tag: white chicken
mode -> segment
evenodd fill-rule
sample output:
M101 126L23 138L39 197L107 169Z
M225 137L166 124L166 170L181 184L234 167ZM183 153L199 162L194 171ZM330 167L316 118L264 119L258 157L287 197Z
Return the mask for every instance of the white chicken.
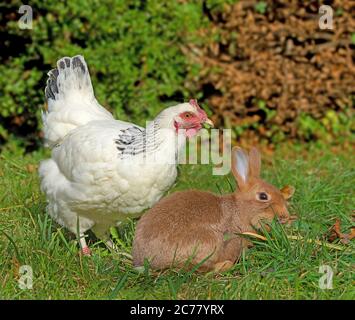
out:
M173 184L177 176L176 155L183 146L185 139L176 139L181 130L188 138L198 133L204 123L213 124L195 100L167 108L144 128L133 124L117 120L96 101L86 62L82 56L64 57L57 62L57 67L49 72L45 94L48 104L47 110L43 113L44 133L47 145L52 148L51 158L41 162L39 169L41 187L47 198L47 211L57 222L74 233L79 233L81 247L83 254L89 255L90 251L83 234L90 229L99 237L106 240L108 245L113 246L108 237L109 228L118 224L127 217L138 216L143 210L153 206Z

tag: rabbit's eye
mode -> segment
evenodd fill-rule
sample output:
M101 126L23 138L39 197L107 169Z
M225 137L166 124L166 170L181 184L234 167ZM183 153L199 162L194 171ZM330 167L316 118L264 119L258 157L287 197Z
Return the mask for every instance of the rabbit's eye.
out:
M258 199L262 201L267 201L269 198L267 194L264 192L260 192L262 193L258 193Z

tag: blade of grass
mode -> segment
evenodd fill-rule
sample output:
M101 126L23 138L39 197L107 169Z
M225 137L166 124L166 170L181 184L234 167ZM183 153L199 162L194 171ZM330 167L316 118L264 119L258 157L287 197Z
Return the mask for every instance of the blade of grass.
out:
M109 294L108 299L110 299L111 300L116 298L119 292L124 286L127 280L128 276L127 272L126 274L125 274L121 277L113 291Z
M23 263L23 261L16 244L15 242L10 235L8 235L5 231L1 230L0 231L0 232L4 234L5 236L10 242L13 245L17 259L22 265Z

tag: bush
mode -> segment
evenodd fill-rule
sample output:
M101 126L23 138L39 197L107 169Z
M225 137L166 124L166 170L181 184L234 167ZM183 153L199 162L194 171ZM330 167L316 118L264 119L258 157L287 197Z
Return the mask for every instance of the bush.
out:
M191 90L204 92L203 97L213 109L216 122L226 127L235 128L235 136L258 140L262 137L269 142L277 143L286 139L306 141L320 139L330 142L342 136L343 140L349 139L351 132L355 127L353 108L355 95L354 34L355 19L353 14L354 6L349 1L337 0L327 2L333 9L333 30L321 30L318 23L321 15L317 12L324 1L293 1L281 0L253 1L247 0L226 7L223 13L210 13L211 26L200 30L201 37L209 41L189 45L185 52L201 66L199 75L191 77Z
M322 31L318 29L318 11L321 1L290 2L285 0L271 1L200 0L196 1L81 0L63 1L31 0L34 18L32 30L21 30L18 26L20 1L13 0L0 4L0 83L0 146L14 137L20 137L28 152L38 147L40 139L40 110L44 103L44 89L48 72L60 57L83 54L88 62L96 95L100 103L113 112L117 118L143 124L145 120L157 114L166 104L194 97L207 102L217 124L234 129L236 139L265 140L274 144L287 139L306 141L317 139L330 142L339 137L346 141L354 128L354 81L355 77L353 53L355 44L354 19L350 12L352 6L346 1L336 0L328 2L334 7L334 31Z
M192 40L194 30L203 25L202 2L161 1L157 0L143 1L110 0L98 1L51 1L35 0L30 2L33 10L33 30L21 30L18 25L18 21L21 16L18 11L22 1L12 1L0 4L0 34L3 41L0 52L0 136L3 142L9 138L9 131L25 138L29 149L34 148L38 130L38 123L41 107L44 103L44 89L48 71L53 68L60 57L81 54L86 58L92 77L95 93L100 103L115 113L116 117L123 120L135 121L142 124L147 117L152 117L169 101L186 99L189 94L183 86L187 71L187 61L179 48L185 43Z

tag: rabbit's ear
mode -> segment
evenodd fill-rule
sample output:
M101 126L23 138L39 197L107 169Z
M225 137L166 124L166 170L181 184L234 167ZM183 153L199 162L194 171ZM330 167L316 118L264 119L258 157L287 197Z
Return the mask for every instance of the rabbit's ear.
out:
M232 171L234 176L237 181L239 187L243 186L247 183L249 170L248 159L248 157L244 150L238 147L234 147L232 151Z
M261 161L261 157L260 153L257 148L254 147L250 149L249 156L249 164L250 176L252 176L258 178L260 177Z
M293 195L295 192L295 187L288 185L287 185L283 187L280 191L285 200L289 200Z

